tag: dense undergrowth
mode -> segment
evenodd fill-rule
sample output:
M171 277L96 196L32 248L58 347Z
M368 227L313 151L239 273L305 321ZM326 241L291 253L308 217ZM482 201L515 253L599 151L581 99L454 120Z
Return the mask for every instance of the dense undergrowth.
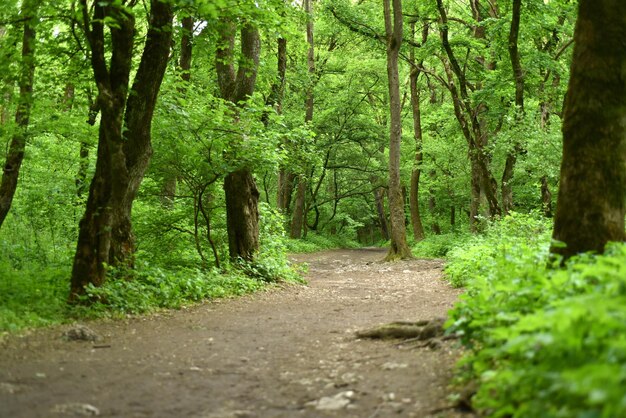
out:
M460 378L478 383L478 390L473 399L474 406L485 415L497 417L581 417L589 418L626 416L626 396L623 389L626 384L626 244L612 244L605 255L582 255L570 261L562 269L549 259L550 223L536 216L515 214L489 227L484 235L476 236L448 253L447 277L455 286L464 286L467 290L451 313L450 327L462 336L462 341L468 350L460 364Z
M28 235L18 228L4 228L0 245L0 335L25 329L73 321L77 319L120 316L145 313L160 309L175 309L203 300L240 295L260 290L270 284L284 282L303 282L302 274L306 267L294 265L288 261L287 253L309 252L338 247L357 247L357 243L343 236L327 237L311 233L303 240L289 240L284 233L282 217L263 205L261 216L261 250L255 263L222 261L220 268L189 262L198 258L192 245L184 255L177 251L160 251L150 245L158 245L159 240L143 242L137 255L136 268L132 271L118 271L110 269L108 282L100 288L90 287L85 298L90 300L90 304L67 306L73 250L72 237L68 237L64 246L60 237L54 241L43 235L29 241L25 239Z

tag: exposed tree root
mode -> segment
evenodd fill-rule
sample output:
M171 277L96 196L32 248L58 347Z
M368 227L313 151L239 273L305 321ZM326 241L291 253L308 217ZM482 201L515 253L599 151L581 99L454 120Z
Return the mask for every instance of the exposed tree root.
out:
M414 339L417 341L421 341L443 336L444 332L443 327L446 318L437 318L430 320L422 320L414 322L407 322L403 321L397 322L393 322L366 330L356 332L357 338L384 339Z

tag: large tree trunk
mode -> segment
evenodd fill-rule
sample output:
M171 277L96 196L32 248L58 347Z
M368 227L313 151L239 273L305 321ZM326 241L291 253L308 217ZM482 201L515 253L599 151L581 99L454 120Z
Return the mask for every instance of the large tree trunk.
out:
M90 6L83 0L81 4L86 34L91 50L91 62L99 92L98 99L101 115L95 175L90 186L85 213L79 225L79 235L72 273L70 300L73 301L84 292L88 284L99 286L105 282L105 265L132 265L134 241L131 229L130 214L135 196L151 154L150 133L151 121L158 91L165 69L169 48L173 15L171 5L157 0L151 0L150 24L144 50L130 96L128 91L135 36L135 22L132 14L124 7L97 3L93 5L93 20L89 15ZM106 63L104 24L106 18L113 18L118 25L110 27L112 51L110 65Z
M551 251L566 259L578 253L589 251L603 252L608 241L622 241L626 239L624 228L626 193L626 79L623 72L626 67L626 3L621 0L580 0L578 18L574 36L575 44L563 124L563 155L553 237L567 246L553 246Z
M389 199L391 227L391 245L385 260L404 259L413 257L406 240L406 232L404 203L400 175L400 149L402 133L401 103L400 96L398 68L398 56L403 37L402 30L403 25L402 4L400 0L383 0L386 35L387 69L390 105L390 135L389 158ZM393 5L393 13L391 9L391 1Z
M120 202L114 201L114 208L112 231L113 237L110 260L115 264L121 263L132 267L135 249L135 240L131 225L132 206L153 152L151 141L151 125L159 91L165 72L169 56L172 33L173 10L169 2L152 0L151 4L150 23L143 54L128 96L124 118L123 147L126 167L129 177Z
M449 81L448 88L452 96L455 114L464 135L468 143L468 154L472 171L472 205L476 204L476 190L478 184L487 202L490 217L499 216L501 211L497 196L497 183L489 167L489 159L484 148L486 140L475 110L472 106L468 90L468 85L465 74L460 65L449 42L448 29L448 20L442 0L437 0L437 6L441 19L440 32L443 46L450 63L443 62ZM470 225L473 230L476 226L475 214L471 213ZM452 73L457 77L459 88L457 89L453 80Z
M224 188L226 196L228 238L229 244L229 253L232 258L240 258L249 261L253 260L259 247L259 220L258 205L259 193L252 175L249 170L240 170L227 175L224 182Z
M3 170L2 179L0 183L0 227L1 227L10 209L17 187L20 169L24 156L28 127L30 118L35 67L35 61L34 57L36 40L35 26L37 22L36 14L39 1L25 0L22 6L22 17L24 24L22 43L20 79L19 81L20 93L18 105L15 116L16 128L10 143Z
M259 223L258 203L259 193L250 167L243 167L225 176L224 185L226 200L227 230L229 242L229 254L232 260L243 259L252 262L259 248ZM216 67L219 85L222 98L230 101L239 107L254 91L260 55L260 38L258 28L251 23L243 22L241 29L241 48L242 56L236 73L233 63L236 25L233 21L225 20L221 23L219 30L221 43L217 50L216 59Z

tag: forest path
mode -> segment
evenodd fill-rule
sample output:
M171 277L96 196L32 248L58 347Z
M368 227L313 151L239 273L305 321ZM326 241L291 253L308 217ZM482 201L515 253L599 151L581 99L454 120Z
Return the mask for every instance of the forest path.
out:
M441 280L442 262L437 260L416 260L379 264L385 253L382 249L355 250L337 250L294 256L295 261L309 263L308 286L288 286L236 299L211 301L189 309L121 321L95 321L87 325L103 338L95 343L83 341L66 341L59 336L67 326L37 331L23 337L7 339L0 347L0 417L15 418L87 416L98 412L101 417L192 417L196 418L273 417L427 417L432 410L447 406L446 389L457 354L447 341L440 349L398 347L397 342L355 339L354 331L393 321L427 319L444 316L460 293Z

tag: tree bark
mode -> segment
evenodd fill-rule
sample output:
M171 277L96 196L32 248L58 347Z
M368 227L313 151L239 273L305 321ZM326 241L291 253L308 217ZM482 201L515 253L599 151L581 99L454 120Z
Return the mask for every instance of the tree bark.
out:
M229 244L229 253L232 259L240 258L249 261L253 260L259 248L259 220L258 205L259 193L252 175L249 170L243 169L227 175L224 182L224 188L226 196L228 240Z
M563 155L553 237L557 241L564 243L567 247L553 246L550 252L563 256L564 261L576 254L588 251L603 252L608 241L622 241L626 239L624 228L626 193L626 79L623 74L626 63L626 3L621 0L581 0L574 36L575 44L565 108L563 127Z
M553 217L552 200L552 194L549 187L548 179L546 175L541 177L541 194L542 210L545 217L549 218Z
M157 0L151 0L149 29L141 59L130 94L128 92L135 36L135 23L133 15L124 6L97 2L90 8L86 0L81 0L81 6L85 31L91 50L91 62L99 92L98 101L101 112L96 168L90 187L84 215L79 225L79 234L72 272L70 301L74 301L85 292L85 287L90 284L100 287L106 279L106 264L131 266L134 249L134 237L132 233L130 216L133 202L151 155L150 130L153 111L169 53L173 15L171 4ZM104 23L107 18L115 20L116 25L110 27L112 51L109 65L106 61ZM89 16L89 10L93 10L93 17Z
M410 84L411 104L413 120L415 147L415 152L414 167L411 173L410 196L409 195L411 224L415 241L419 241L423 240L425 236L419 206L419 191L421 171L421 166L423 159L423 154L422 150L423 142L423 137L421 121L420 94L418 84L418 80L422 63L417 64L415 56L415 48L411 48L409 60L411 64L410 77ZM428 31L428 25L425 23L422 35L422 45L427 41ZM415 40L415 22L411 22L411 32Z
M515 85L516 120L521 123L524 113L524 76L518 46L518 41L520 25L521 9L522 0L513 0L511 25L508 40L508 46L509 54L513 70ZM520 145L516 143L508 152L501 181L502 205L502 210L505 215L509 213L513 208L513 195L511 182L513 177L517 157L521 150Z
M131 225L132 206L153 152L151 141L151 125L159 91L166 69L171 45L173 15L172 6L166 1L151 0L150 25L140 63L131 89L128 96L124 118L123 147L126 168L128 172L128 182L124 186L124 191L119 201L113 200L113 208L112 243L110 260L115 264L133 265L133 257L135 250L135 239Z
M383 0L386 36L386 45L387 67L390 109L390 135L389 158L389 199L391 227L391 245L385 260L405 259L412 258L411 251L407 243L406 236L405 214L400 175L400 149L402 134L401 103L400 96L398 66L398 57L403 37L403 27L402 4L401 0Z
M252 262L259 248L259 218L258 205L259 193L250 167L243 167L226 175L224 182L224 187L226 198L227 229L229 244L229 254L232 260L241 259ZM236 24L229 20L223 20L219 29L221 43L218 47L216 57L216 67L221 95L223 99L228 100L237 106L241 106L246 99L253 94L255 86L260 54L260 39L258 28L251 23L243 22L241 29L241 57L236 74L233 61L234 53Z
M0 228L7 216L12 204L13 198L16 192L20 169L23 161L26 144L27 134L31 111L35 66L35 56L36 34L35 28L37 21L36 15L39 2L32 0L25 0L22 6L24 25L22 43L20 78L19 83L20 91L19 100L15 116L16 128L10 143L3 170L2 179L0 183Z
M472 172L472 205L477 204L476 190L478 190L478 184L487 201L489 214L492 217L501 215L501 210L497 196L497 183L489 167L489 159L484 150L485 140L480 123L475 112L472 107L466 78L450 45L448 33L448 20L442 0L437 0L437 6L441 19L440 32L443 46L450 64L444 63L449 80L448 88L452 96L455 113L468 144L468 151ZM476 228L476 218L478 210L471 214L470 224L472 229ZM452 73L456 76L459 86L458 91L452 79Z
M435 191L431 188L429 191L428 207L431 218L431 231L436 235L440 235L442 232L437 217L436 204ZM429 174L431 181L435 180L437 176L436 170L431 170Z
M307 15L307 22L306 29L308 49L307 54L307 67L309 76L309 80L306 91L305 108L305 124L309 124L313 121L314 109L314 88L315 66L314 29L312 0L304 0L304 10ZM302 237L302 228L306 226L306 219L308 210L308 206L306 200L307 178L306 171L298 177L298 184L294 206L290 237L296 239Z
M379 187L374 190L376 208L377 212L378 222L380 226L382 238L386 241L390 239L389 229L385 212L384 200L385 194L385 187Z
M294 204L292 223L291 224L290 237L294 239L298 239L302 237L302 230L305 222L304 217L305 212L306 194L306 189L307 185L305 179L304 180L305 174L299 176L296 191L296 196Z

